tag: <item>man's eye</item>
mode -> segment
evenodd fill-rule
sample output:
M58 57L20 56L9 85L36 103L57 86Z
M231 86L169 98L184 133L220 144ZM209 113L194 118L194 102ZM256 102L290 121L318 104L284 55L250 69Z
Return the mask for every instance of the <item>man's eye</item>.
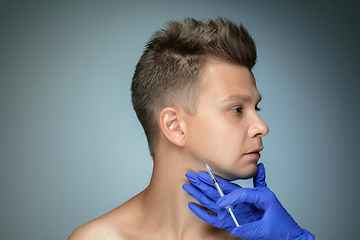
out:
M237 108L233 108L232 111L236 113L241 113L243 109L243 107L235 107Z

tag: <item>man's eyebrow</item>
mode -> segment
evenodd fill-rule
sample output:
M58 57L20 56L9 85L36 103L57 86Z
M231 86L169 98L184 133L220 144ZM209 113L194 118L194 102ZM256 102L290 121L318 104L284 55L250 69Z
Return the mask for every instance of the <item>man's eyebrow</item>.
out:
M231 102L235 101L242 102L248 102L252 99L250 97L242 95L236 94L232 94L234 95L231 95L224 99L224 102ZM262 95L259 94L259 97L257 103L259 103L262 99Z

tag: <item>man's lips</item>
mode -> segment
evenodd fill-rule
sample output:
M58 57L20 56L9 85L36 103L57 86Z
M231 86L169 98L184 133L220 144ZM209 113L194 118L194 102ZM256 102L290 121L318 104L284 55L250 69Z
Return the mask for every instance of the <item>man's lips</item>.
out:
M248 152L243 155L255 154L259 154L263 149L263 147L259 147L261 148L258 148L249 152Z

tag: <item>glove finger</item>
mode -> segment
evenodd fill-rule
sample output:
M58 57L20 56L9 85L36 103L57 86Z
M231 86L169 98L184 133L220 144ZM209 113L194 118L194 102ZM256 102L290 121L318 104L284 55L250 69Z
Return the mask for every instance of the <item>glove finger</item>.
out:
M253 212L253 210L248 203L241 203L243 204L239 204L234 207L233 208L233 212L237 219L240 224L244 224L248 223L253 222L259 219ZM230 217L230 215L226 209L227 208L221 208L217 214L220 221L224 220L229 217Z
M215 176L224 193L226 194L234 190L234 189L241 188L239 185L232 183L228 181ZM214 183L209 174L204 172L200 172L198 175L199 180L203 181L212 186L214 186Z
M263 164L261 163L259 163L257 169L257 173L255 177L253 179L253 183L254 187L267 187L267 185L265 181L265 168Z
M263 231L264 228L261 222L261 221L262 220L258 221L242 225L233 229L231 232L231 235L239 237L242 239L264 239L267 237L265 233Z
M199 179L197 174L190 172L189 172L185 174L185 175L190 182L201 191L208 197L213 200L216 201L220 198L220 196L218 192L213 185L209 185L200 180Z
M194 203L189 203L188 206L191 211L198 217L204 221L213 225L218 221L217 218L217 216L208 212L207 211L196 204Z
M218 211L217 216L218 220L222 221L226 219L230 214L228 212L225 208L221 208L219 212Z
M219 210L214 201L210 199L202 192L195 187L189 184L183 184L182 187L186 192L197 200L200 204L209 209L215 212L218 212Z
M268 201L266 201L266 196L261 190L262 188L239 188L224 196L219 199L216 203L217 206L221 208L231 205L234 206L245 202L250 203L251 203L258 208L266 210L268 205Z

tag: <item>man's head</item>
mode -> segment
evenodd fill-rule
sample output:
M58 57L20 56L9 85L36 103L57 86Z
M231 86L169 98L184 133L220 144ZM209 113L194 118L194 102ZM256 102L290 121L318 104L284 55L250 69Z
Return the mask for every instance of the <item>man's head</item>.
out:
M218 60L246 67L250 71L256 62L256 47L251 37L243 26L239 26L229 21L219 17L215 20L203 21L187 18L182 21L171 21L166 24L164 29L155 32L148 44L136 67L131 88L133 106L146 134L151 155L155 156L159 141L160 131L158 119L162 109L166 107L175 107L185 112L190 115L196 115L198 105L197 100L201 89L206 83L202 82L198 76L204 64L210 60Z

